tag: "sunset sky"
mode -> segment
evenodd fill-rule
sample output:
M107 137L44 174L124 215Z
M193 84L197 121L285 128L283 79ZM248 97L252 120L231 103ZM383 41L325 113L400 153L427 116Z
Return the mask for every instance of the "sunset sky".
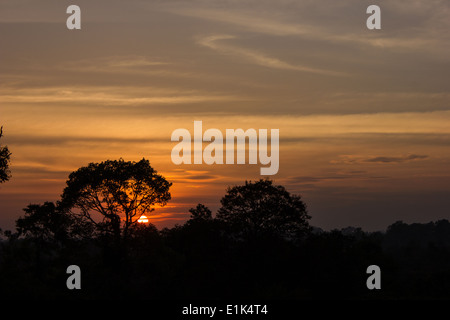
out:
M110 0L70 1L0 0L0 120L5 136L1 141L12 152L10 181L0 185L0 229L12 229L28 204L59 200L69 173L89 163L122 158L128 162L148 158L152 166L172 183L172 199L167 206L149 215L150 221L161 227L182 223L189 216L188 209L201 202L215 211L227 187L260 178L260 165L176 165L171 162L172 132L180 127L193 131L194 120L203 120L203 129L280 129L280 170L271 179L303 198L312 217L311 224L326 229L356 226L369 231L382 230L398 219L408 223L450 219L450 4L447 0L398 0L394 1L328 0L178 1ZM366 9L371 3L381 6L382 30L368 30ZM68 30L66 9L71 3L81 7L81 30Z

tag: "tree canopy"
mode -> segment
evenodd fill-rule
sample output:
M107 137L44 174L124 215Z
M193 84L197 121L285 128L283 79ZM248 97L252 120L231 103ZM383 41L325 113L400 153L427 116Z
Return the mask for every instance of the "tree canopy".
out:
M19 236L23 236L27 238L31 238L49 242L55 241L59 242L63 242L69 239L84 238L88 238L92 233L92 227L84 217L78 217L70 215L63 211L56 205L52 202L46 202L42 205L36 204L31 204L24 208L25 215L16 221L16 228Z
M149 161L145 159L135 162L121 160L109 160L99 163L92 163L71 173L67 182L67 186L64 190L61 199L60 205L63 209L82 216L89 220L100 231L120 236L127 237L130 228L142 215L146 215L153 211L155 206L163 206L172 198L169 189L171 184L151 167Z
M282 186L274 185L272 181L267 179L262 179L256 182L246 181L245 185L239 186L229 187L226 194L221 200L222 207L218 210L217 219L225 222L233 228L238 234L246 236L261 235L266 235L270 234L288 238L297 237L309 229L309 225L308 220L310 217L307 212L306 206L299 195L292 195Z
M188 209L191 214L190 219L192 221L201 221L205 220L207 221L212 219L212 213L210 209L204 205L199 203L195 208Z

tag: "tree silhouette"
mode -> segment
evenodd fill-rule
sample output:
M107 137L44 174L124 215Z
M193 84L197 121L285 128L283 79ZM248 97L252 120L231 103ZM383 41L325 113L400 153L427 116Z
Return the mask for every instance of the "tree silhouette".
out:
M60 206L76 215L80 215L88 220L102 233L111 234L118 238L127 238L131 226L135 224L142 214L146 215L153 211L155 205L164 206L171 198L169 191L171 184L151 167L149 161L144 159L138 162L125 161L121 159L116 161L109 160L99 163L90 163L87 167L83 167L70 174L67 185L62 194Z
M45 242L57 242L61 243L71 239L89 238L92 234L92 226L82 217L70 215L65 212L52 202L46 202L42 205L36 204L30 204L24 209L25 215L17 220L16 221L17 236L34 239Z
M10 156L11 154L7 146L1 146L0 144L0 184L9 180L11 176L9 167L10 161ZM3 136L3 127L1 127L0 130L0 138L4 137Z
M239 186L229 187L226 194L221 200L222 207L218 211L216 218L230 225L235 232L241 236L270 235L276 235L285 238L296 238L309 230L309 225L308 220L310 217L307 212L306 206L298 195L292 195L282 186L275 186L271 180L266 179L262 179L256 182L250 182L246 181L244 186Z
M188 209L191 214L191 221L203 221L203 220L207 221L212 220L212 213L210 209L204 205L199 203L195 208Z

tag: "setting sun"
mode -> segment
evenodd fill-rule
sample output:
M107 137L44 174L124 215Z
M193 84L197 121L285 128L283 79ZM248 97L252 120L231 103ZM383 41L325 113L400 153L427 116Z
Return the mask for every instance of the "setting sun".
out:
M144 215L143 215L136 221L139 223L148 223L149 221L149 219Z

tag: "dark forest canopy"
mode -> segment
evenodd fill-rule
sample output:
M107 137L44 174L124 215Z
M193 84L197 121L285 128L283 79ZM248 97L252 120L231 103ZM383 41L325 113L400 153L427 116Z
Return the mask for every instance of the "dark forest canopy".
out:
M210 217L205 207L195 208L192 218L182 225L159 230L151 224L137 225L128 240L126 249L104 237L90 238L72 237L41 215L43 207L27 207L28 215L37 214L36 219L44 219L26 233L27 226L18 222L18 229L23 231L18 239L11 234L7 240L0 242L0 296L10 298L52 298L123 299L134 296L144 299L319 299L327 298L352 299L450 299L450 221L444 220L422 224L397 222L388 227L387 232L365 232L357 227L308 233L299 243L280 238L238 239L229 236L226 223ZM75 293L64 288L67 265L78 264L83 271L83 290ZM382 274L382 290L371 291L366 288L366 267L375 264L380 266ZM46 204L56 221L61 218L51 204Z

